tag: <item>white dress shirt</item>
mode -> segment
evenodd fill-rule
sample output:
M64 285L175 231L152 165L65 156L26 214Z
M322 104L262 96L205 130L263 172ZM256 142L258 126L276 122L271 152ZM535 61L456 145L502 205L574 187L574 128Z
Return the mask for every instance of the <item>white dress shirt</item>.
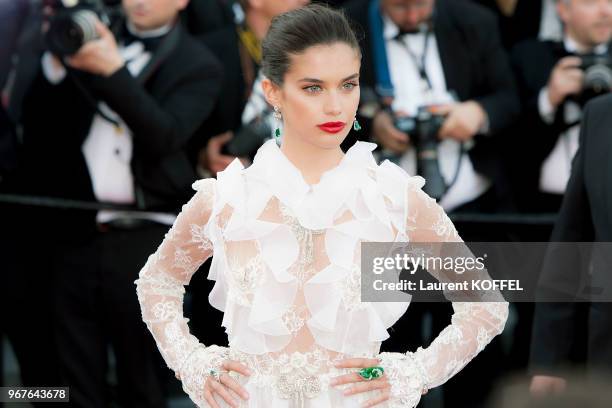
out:
M540 173L539 186L540 191L553 194L564 194L571 172L571 166L572 160L579 146L579 135L580 125L576 124L560 134L558 140L550 153L542 164ZM538 96L538 107L541 118L546 123L553 124L556 113L556 109L552 106L548 97L548 87L543 87ZM563 106L565 123L571 123L580 121L582 114L580 106L576 103L568 100ZM581 51L579 45L567 35L564 40L565 49L569 52L576 52ZM607 44L601 44L592 51L597 54L602 54L607 52Z
M399 29L387 16L383 15L384 25L383 34L385 38L389 71L395 94L392 107L395 112L401 112L412 116L416 114L419 106L455 102L451 90L447 89L444 72L440 58L435 35L430 34L425 59L425 70L430 81L432 89L427 90L422 87L422 82L417 65L407 49L396 40ZM476 172L466 151L461 162L457 180L440 200L440 204L446 211L450 210L475 199L485 192L491 184L490 180ZM456 173L459 157L460 143L454 140L447 139L440 142L438 148L439 165L442 176L447 184L451 183ZM403 35L402 41L418 59L420 64L424 51L425 33ZM411 148L400 158L400 166L412 175L416 174L417 166L415 149Z

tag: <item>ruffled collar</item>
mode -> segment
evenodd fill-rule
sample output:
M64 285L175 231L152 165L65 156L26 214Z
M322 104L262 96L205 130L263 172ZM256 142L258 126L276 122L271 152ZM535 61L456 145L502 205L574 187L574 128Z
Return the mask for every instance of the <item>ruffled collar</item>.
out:
M262 230L263 221L257 221L272 196L276 197L297 219L301 226L308 229L317 230L336 227L334 221L340 216L343 209L348 208L356 218L364 221L377 219L387 232L380 236L380 241L388 240L392 223L401 232L406 215L405 194L408 183L416 183L419 188L425 183L421 177L411 177L396 165L386 160L378 166L372 152L377 145L366 142L356 142L347 152L339 164L322 175L318 183L311 185L307 183L298 168L287 158L274 141L270 140L260 147L251 166L246 169L237 158L222 172L218 173L218 193L217 208L222 208L226 203L235 209L226 231L238 232L244 229L246 223L253 222L259 226L253 229ZM236 236L244 237L242 233Z
M248 178L267 184L271 193L294 212L300 222L305 228L314 229L326 228L332 225L335 213L354 191L361 187L367 176L367 171L376 169L377 165L372 153L377 145L366 142L356 142L346 153L339 164L323 173L318 184L308 184L300 171L285 155L276 144L274 140L270 140L260 147L254 159L253 163L245 172Z

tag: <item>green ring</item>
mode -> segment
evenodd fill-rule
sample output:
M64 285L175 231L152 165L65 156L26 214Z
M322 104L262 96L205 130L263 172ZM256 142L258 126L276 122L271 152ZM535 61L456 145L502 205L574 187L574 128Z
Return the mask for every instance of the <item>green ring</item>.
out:
M372 366L374 367L370 367L364 368L358 371L358 373L361 377L367 381L374 379L380 378L384 373L384 368L379 366Z

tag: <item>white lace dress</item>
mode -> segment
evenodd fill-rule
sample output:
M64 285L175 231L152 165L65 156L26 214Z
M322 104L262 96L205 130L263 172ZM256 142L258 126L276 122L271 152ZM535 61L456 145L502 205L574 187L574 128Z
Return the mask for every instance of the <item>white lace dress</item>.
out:
M375 144L358 142L346 154L338 166L326 172L317 185L308 185L297 168L290 162L272 140L260 148L251 166L245 170L237 159L215 179L200 180L193 185L197 193L185 206L157 251L147 261L136 282L143 318L154 337L166 363L182 381L183 389L199 407L208 406L203 395L205 377L226 358L241 361L253 370L251 376L234 375L250 394L248 402L236 397L243 407L289 408L298 407L357 407L380 391L344 396L342 387L329 386L330 378L355 370L333 368L334 360L350 357L380 358L392 385L392 397L380 407L412 407L417 405L423 391L441 384L463 368L491 339L502 331L507 317L508 304L504 302L455 303L451 324L426 348L407 353L379 353L381 342L390 336L386 330L401 317L408 307L407 303L368 303L360 301L360 243L366 241L389 242L414 242L461 241L456 230L442 209L421 190L425 180L407 175L403 170L387 161L378 166L372 154ZM209 296L210 305L224 312L223 324L228 336L229 348L203 345L190 333L182 309L184 289L194 272L211 255L213 259L208 278L216 282ZM217 396L219 407L228 406Z

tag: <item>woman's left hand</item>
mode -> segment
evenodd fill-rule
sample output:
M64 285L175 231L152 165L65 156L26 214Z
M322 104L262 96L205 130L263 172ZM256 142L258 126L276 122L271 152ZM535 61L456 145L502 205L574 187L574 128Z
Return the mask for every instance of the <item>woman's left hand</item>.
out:
M389 399L391 387L385 374L375 379L367 380L360 376L358 371L363 368L378 366L380 363L380 359L356 358L342 359L335 363L335 368L354 368L356 372L336 377L331 380L330 385L335 386L346 384L355 384L344 391L344 395L350 395L377 390L381 391L380 395L374 398L367 400L362 407L372 407Z

